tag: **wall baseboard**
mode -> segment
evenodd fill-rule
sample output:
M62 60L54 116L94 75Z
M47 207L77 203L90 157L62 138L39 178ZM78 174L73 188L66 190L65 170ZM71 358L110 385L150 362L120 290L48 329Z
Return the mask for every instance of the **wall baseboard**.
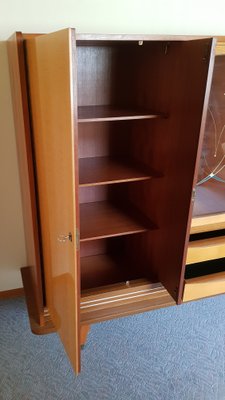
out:
M0 300L5 299L11 298L24 296L24 289L22 288L16 288L18 289L14 289L5 291L0 291Z

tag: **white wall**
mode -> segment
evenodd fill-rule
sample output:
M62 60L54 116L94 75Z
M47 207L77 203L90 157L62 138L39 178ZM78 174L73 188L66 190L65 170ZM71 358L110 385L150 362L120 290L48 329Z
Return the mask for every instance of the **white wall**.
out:
M0 290L7 290L13 288L21 287L22 285L19 271L19 267L25 265L26 259L24 237L20 191L15 140L10 91L9 80L8 64L6 46L5 42L0 42Z
M225 34L225 24L224 20L225 10L225 0L216 0L212 1L208 0L40 0L36 1L32 0L1 0L0 11L0 39L6 39L14 30L20 30L32 32L47 32L56 30L65 27L75 27L78 31L83 32L153 33L196 34Z
M21 266L26 265L26 259L19 184L15 143L15 136L13 123L6 49L5 41L14 31L33 32L48 32L67 27L75 27L78 32L115 33L142 33L183 34L214 35L225 35L225 0L188 0L109 0L41 0L37 1L27 0L2 0L0 4L0 52L0 291L22 286L19 270Z

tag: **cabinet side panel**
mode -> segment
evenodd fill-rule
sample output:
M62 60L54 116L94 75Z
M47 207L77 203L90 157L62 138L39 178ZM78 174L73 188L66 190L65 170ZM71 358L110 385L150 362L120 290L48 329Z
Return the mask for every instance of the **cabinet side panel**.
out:
M27 58L32 119L32 125L35 151L41 228L44 265L46 280L46 291L47 303L54 323L73 366L77 373L80 369L79 311L80 291L79 266L79 252L76 246L76 225L79 229L77 191L77 157L75 160L77 137L76 72L76 57L75 32L69 29L27 40ZM64 240L63 235L67 236Z
M36 201L34 170L32 146L30 132L30 123L28 105L24 54L23 37L21 33L15 33L8 41L7 45L8 51L9 67L14 117L16 137L17 150L20 178L23 212L26 247L27 259L27 264L30 268L32 282L29 283L33 286L33 295L34 315L36 319L36 324L44 325L43 310L43 295L41 269L40 253L39 232Z

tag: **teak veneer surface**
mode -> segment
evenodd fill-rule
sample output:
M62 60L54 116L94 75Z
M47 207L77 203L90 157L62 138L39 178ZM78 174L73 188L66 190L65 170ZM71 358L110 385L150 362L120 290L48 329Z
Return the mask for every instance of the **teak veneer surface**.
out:
M142 221L139 222L138 213L137 211L128 206L127 211L121 210L116 206L106 201L101 202L95 202L85 203L80 205L80 239L82 243L82 241L98 239L108 237L118 236L128 234L132 234L140 232L144 232L153 227L153 226L149 220L149 225L143 225Z
M51 34L38 36L27 40L26 48L31 104L32 120L37 176L43 256L45 268L46 294L48 306L54 324L59 334L76 372L80 371L80 334L79 311L79 290L80 286L79 267L79 254L76 247L76 226L79 226L79 216L77 212L77 197L76 181L78 184L77 167L75 153L77 113L76 100L76 57L75 30L67 29ZM68 240L64 243L60 239L60 235L68 235L71 234L72 241Z
M186 263L191 264L200 262L208 260L212 260L225 257L225 236L220 236L222 237L218 237L206 239L192 241L189 243L187 255L187 259Z
M110 121L123 120L148 119L152 119L162 117L162 115L153 113L149 111L143 110L133 110L118 108L111 106L79 106L78 109L78 122L82 123L83 122L87 122Z
M128 286L124 283L119 284L93 290L87 290L82 294L81 303L81 323L93 323L137 313L168 306L176 304L172 298L160 283L152 283L146 280L141 280L130 281Z
M149 172L138 166L136 167L132 164L132 160L120 159L109 157L91 157L89 158L83 158L79 160L79 186L91 186L116 183L137 181L150 179L154 172L149 170Z
M225 293L225 272L220 272L214 274L193 278L186 280L184 289L184 293L183 300L184 302L203 298L220 294Z
M32 139L30 134L31 122L29 111L27 78L25 68L25 57L23 36L21 32L17 32L9 39L7 44L9 63L9 67L13 108L15 127L18 161L20 176L20 180L22 200L23 216L25 238L27 263L31 268L31 277L33 285L34 306L36 309L35 315L37 324L44 325L44 310L45 292L41 259L40 244L40 233L37 206L37 194L35 178L35 173L33 159L33 148Z

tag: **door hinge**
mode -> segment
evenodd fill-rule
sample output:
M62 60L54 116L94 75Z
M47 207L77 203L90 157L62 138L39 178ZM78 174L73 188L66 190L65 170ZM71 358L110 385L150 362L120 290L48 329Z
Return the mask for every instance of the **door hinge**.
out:
M192 192L192 200L194 203L196 196L196 189L193 189Z
M167 42L164 47L164 55L167 55L169 50L170 44L170 42Z
M205 45L204 50L203 58L203 62L209 62L211 51L211 43L209 43Z

